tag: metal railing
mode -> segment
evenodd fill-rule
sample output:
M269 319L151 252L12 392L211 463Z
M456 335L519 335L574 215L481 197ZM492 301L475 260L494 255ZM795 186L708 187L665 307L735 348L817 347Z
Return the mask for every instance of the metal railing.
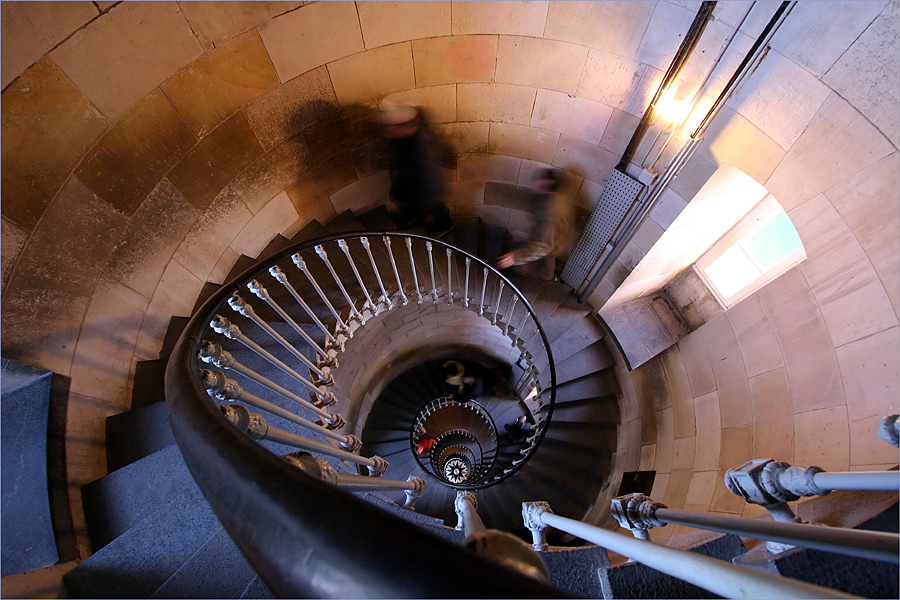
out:
M349 234L296 245L246 271L210 297L188 323L166 368L166 394L173 431L189 469L217 515L253 565L275 592L288 596L433 595L480 595L491 592L481 582L498 581L496 592L527 596L558 596L561 592L549 586L528 587L497 575L502 567L467 556L450 557L432 537L381 510L375 519L370 504L340 490L403 490L409 506L421 493L420 482L376 479L389 465L378 456L359 456L361 443L355 436L341 433L345 418L328 408L346 400L332 393L340 372L341 354L366 322L388 311L448 306L461 307L481 316L509 340L516 367L524 374L512 394L537 406L535 432L522 459L491 482L498 482L514 474L539 446L553 413L555 373L548 341L529 303L510 281L478 258L445 243L415 234ZM338 560L310 559L304 548L324 548L363 533L404 539L403 548L380 555L393 555L390 564L378 558L368 565L345 555ZM353 573L339 590L313 578L297 577L295 564ZM300 464L310 462L282 458L282 445L320 455L311 471ZM416 582L392 582L391 571L401 562L421 573ZM447 561L481 572L473 586L454 577ZM531 356L547 355L550 377L542 383ZM443 557L424 565L420 558L438 553ZM260 532L272 533L276 539L262 539ZM445 255L447 261L436 261L435 254ZM337 531L322 531L324 522Z

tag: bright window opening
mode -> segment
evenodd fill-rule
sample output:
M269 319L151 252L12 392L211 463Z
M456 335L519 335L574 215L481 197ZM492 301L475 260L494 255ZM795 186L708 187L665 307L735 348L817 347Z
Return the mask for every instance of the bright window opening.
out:
M724 308L732 306L748 295L760 288L806 258L802 243L788 216L774 197L769 195L737 225L696 262L695 267Z

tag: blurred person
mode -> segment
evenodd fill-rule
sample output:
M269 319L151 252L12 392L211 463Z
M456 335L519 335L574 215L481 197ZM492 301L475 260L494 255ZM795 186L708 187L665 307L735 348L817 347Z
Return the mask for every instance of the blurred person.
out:
M528 264L531 268L514 270L517 275L533 274L548 282L555 280L556 256L560 249L560 245L566 238L569 227L569 203L559 192L561 181L561 172L554 169L541 169L536 173L535 192L529 200L529 208L532 214L533 223L528 240L510 252L502 255L496 259L495 266L500 270ZM532 267L529 263L536 263Z
M476 381L475 377L466 374L465 366L461 362L454 360L448 360L442 364L445 380L445 385L448 393L454 401L463 402L467 402L474 399L474 394Z
M408 227L429 213L434 219L434 230L430 233L439 239L455 228L443 198L446 188L441 167L448 164L449 154L428 124L422 111L416 106L383 101L378 117L382 133L388 144L388 156L391 184L389 195L401 214L400 224L401 230Z

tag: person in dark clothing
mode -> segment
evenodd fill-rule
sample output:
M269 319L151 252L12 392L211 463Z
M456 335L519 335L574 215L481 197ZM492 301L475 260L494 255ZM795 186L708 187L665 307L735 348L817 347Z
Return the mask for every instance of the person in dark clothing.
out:
M447 360L442 366L444 373L447 392L453 399L459 402L467 402L474 399L474 394L476 382L475 377L465 375L465 366L458 361L452 360Z
M387 102L382 103L379 119L382 129L382 135L388 140L388 155L391 184L389 195L401 214L400 228L408 227L427 213L434 218L434 236L440 238L453 229L454 225L443 198L446 187L440 167L448 162L449 155L427 122L421 110L414 106Z
M531 425L528 421L527 415L523 413L517 420L510 424L505 424L504 427L507 433L507 439L509 444L517 443L531 431Z
M529 201L534 221L528 241L520 245L516 249L497 258L495 265L499 270L535 263L531 270L521 270L515 274L524 275L533 274L548 282L554 280L557 254L568 233L570 208L567 201L558 192L560 188L560 172L552 169L543 169L537 173L535 184L536 192Z

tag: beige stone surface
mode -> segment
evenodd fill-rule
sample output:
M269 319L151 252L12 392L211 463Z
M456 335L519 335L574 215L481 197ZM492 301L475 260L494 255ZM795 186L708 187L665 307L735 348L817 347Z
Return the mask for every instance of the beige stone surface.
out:
M311 70L260 96L247 106L243 110L264 148L269 149L280 142L300 132L307 126L318 120L339 110L336 97L326 67L322 66Z
M100 398L121 410L126 410L131 405L129 377L134 349L141 323L150 301L142 295L105 276L100 278L92 297L80 331L71 369L71 391L96 398Z
M259 27L260 34L281 81L286 82L310 70L335 60L365 50L355 4L348 2L313 2L267 22Z
M900 114L897 109L900 94L897 89L900 85L900 8L896 2L890 2L868 28L859 36L826 74L823 80L871 121L897 147L900 142Z
M586 57L584 70L576 92L577 96L596 101L615 109L626 112L640 118L648 104L642 102L645 97L649 98L655 91L648 90L647 70L654 71L645 65L615 53L592 49Z
M669 473L657 473L651 490L650 497L660 502L659 498L664 498L670 477ZM658 530L659 528L650 531L652 532Z
M696 154L718 166L727 164L736 167L760 183L765 183L779 165L784 155L784 150L772 139L742 116L732 112L726 106L712 123L704 136L705 142L699 148ZM784 204L780 194L770 186L769 190ZM754 148L755 152L746 152L745 148Z
M413 63L410 45L406 43L399 43L358 54L334 61L327 66L338 102L342 106L379 99L391 93L416 87L416 80L413 70Z
M850 434L846 407L842 405L829 408L798 413L794 414L794 433L795 437L794 454L794 465L802 467L817 466L829 471L843 471L849 468L849 444Z
M178 70L201 55L202 50L177 2L125 2L116 6L103 16L79 31L51 52L49 56L98 109L112 121L116 121L141 99Z
M583 46L556 41L530 37L500 36L497 57L496 82L524 85L553 90L568 94L575 94L584 65L588 50Z
M543 89L538 89L531 123L532 127L538 127L555 131L571 136L580 138L592 144L599 144L604 135L613 112L611 108L603 104L582 98L574 97L564 93Z
M29 69L2 93L2 160L3 216L29 231L33 229L57 192L85 152L97 141L108 126L106 121L89 103L81 93L49 59L44 58Z
M241 33L266 22L270 19L294 9L305 3L301 1L263 1L258 0L251 2L219 1L183 2L180 6L198 39L206 51L219 46Z
M183 265L200 281L205 281L221 255L237 234L253 216L234 191L227 188L212 203L186 235L172 257Z
M890 142L847 102L833 93L812 120L808 127L764 184L786 210L795 207L895 151Z
M896 350L898 346L897 329L893 328L837 349L844 386L848 397L847 405L851 420L887 415L892 412L897 412L897 391L898 356Z
M849 422L850 463L849 470L884 470L898 466L898 455L897 448L886 442L877 436L877 431L882 418L875 417ZM895 409L892 414L897 414Z
M685 500L685 504L699 506L708 507L712 500L716 485L716 481L718 477L718 472L714 470L708 471L699 471L695 469L691 476L690 486Z
M715 480L715 489L713 493L713 498L710 504L710 512L720 513L728 515L741 515L747 503L740 497L731 493L724 484L724 476L725 470L720 470Z
M561 135L552 164L582 176L587 179L599 183L607 180L615 166L619 161L620 157L598 146L578 138Z
M693 399L686 369L676 344L658 356L664 370L673 409L674 429L676 439L694 436L696 432Z
M433 124L447 123L451 125L456 125L457 112L456 107L456 85L439 85L438 86L420 87L414 89L397 92L387 95L384 99L394 102L410 104L420 107L424 110L429 122Z
M629 3L594 2L551 2L544 34L547 38L561 40L597 48L629 58L634 57L640 44L642 36L648 24L655 5L649 2Z
M707 348L715 376L720 406L723 429L752 423L752 411L746 373L738 344L733 331L725 315L721 315L706 324L699 330Z
M730 309L726 314L736 337L748 378L783 366L784 360L776 336L761 300L758 295L752 295Z
M357 9L365 46L369 49L409 40L449 35L451 31L451 1L436 1L434 2L357 2Z
M548 163L552 161L560 137L558 133L537 128L505 123L491 123L488 149L491 154L513 156Z
M279 81L259 34L254 30L226 43L201 57L168 79L161 88L197 137L201 137L215 128L218 124L258 96L279 85ZM198 98L203 98L204 102L198 102Z
M782 349L790 383L795 413L844 404L844 393L836 357L828 328L816 301L800 269L794 268L762 289L758 292L768 313Z
M670 188L667 188L660 197L657 204L650 213L650 217L664 230L670 227L687 205L687 202L679 195Z
M346 210L357 212L361 209L377 201L387 201L390 187L390 175L388 171L383 170L359 180L343 188L339 191L331 195L331 201L336 213L340 213Z
M673 470L677 469L688 468L693 469L695 458L695 449L696 441L695 436L692 436L676 438L673 447L674 452L672 462L672 466Z
M766 59L741 88L729 101L728 105L786 150L790 148L803 132L809 122L831 93L829 88L799 65L775 52L770 52Z
M446 201L452 211L453 205L478 205L484 203L485 185L483 182L473 181L471 182L451 182L447 184L447 196Z
M683 509L691 483L692 471L690 468L673 469L670 476L662 502L672 509ZM676 531L670 531L671 535L677 535Z
M232 181L229 185L240 197L249 209L255 214L277 194L298 180L300 176L311 168L312 162L304 142L301 136L293 136L265 153Z
M259 254L275 236L281 233L299 217L297 210L285 192L281 192L274 197L253 216L231 242L230 247L234 252L256 258Z
M459 181L488 181L502 183L515 184L518 176L521 160L514 157L494 155L472 155L462 155L459 160Z
M230 248L226 248L208 276L207 281L215 283L224 284L228 275L240 256Z
M637 470L654 470L656 457L656 444L642 445L640 451L640 462ZM629 421L629 426L633 423L640 423L636 420L634 421Z
M194 304L203 284L203 280L199 279L177 260L173 259L169 263L150 302L141 324L134 351L135 355L145 359L156 359L159 355L167 327L172 316L190 316Z
M587 179L581 178L581 184L575 198L576 205L591 212L601 197L606 183L599 183L591 181Z
M668 473L672 471L673 467L675 439L674 436L674 417L672 407L655 411L656 418L657 432L656 441L657 447L656 471L663 473Z
M19 254L28 239L28 233L4 217L0 222L2 223L0 233L0 243L2 243L2 252L0 252L0 259L2 259L2 284L4 286Z
M721 439L722 431L719 405L716 391L694 398L694 411L696 427L694 462L694 469L698 471L714 470L718 468L721 449Z
M475 35L473 36L449 36L413 41L412 49L415 65L415 80L418 87L455 83L476 82L489 82L493 80L497 57L498 35Z
M897 318L880 278L867 259L865 253L843 220L824 195L819 195L790 212L809 256L800 267L814 294L827 324L835 347L857 340L877 332L896 326Z
M455 123L439 124L435 126L435 130L440 134L453 152L464 154L469 153L486 154L488 150L489 133L491 124L486 122L476 122L472 123Z
M751 424L741 426L724 428L721 430L721 452L719 460L720 471L725 471L729 469L737 467L754 458L753 453L753 429Z
M623 155L633 134L639 123L639 118L622 111L614 109L611 115L602 137L599 143L601 147L619 156ZM680 177L674 181L677 182L682 178Z
M457 100L458 118L462 121L495 121L526 125L530 123L536 92L534 88L501 84L492 85L484 84L463 84L458 86L457 93Z
M705 341L701 333L695 332L678 341L678 348L684 362L693 395L696 398L716 390L716 382Z
M829 2L826 10L818 3L798 3L772 39L771 44L775 50L799 64L816 76L821 76L826 73L868 27L887 4L883 0L875 1Z
M47 2L5 2L3 8L2 29L0 29L0 47L2 51L2 75L0 79L0 87L4 88L15 78L73 32L99 14L97 9L92 2L82 1L67 2L57 1Z
M753 441L754 455L758 457L779 457L776 459L790 462L793 458L793 425L791 395L787 374L784 368L778 368L749 379L750 394L753 406Z
M543 34L549 2L541 1L502 1L492 2L470 1L454 1L452 31L454 35L477 33L490 33L533 36L538 38Z
M896 200L896 192L900 184L900 163L896 152L888 156L826 191L825 195L849 227L869 258L882 281L896 313L900 313L900 204Z

